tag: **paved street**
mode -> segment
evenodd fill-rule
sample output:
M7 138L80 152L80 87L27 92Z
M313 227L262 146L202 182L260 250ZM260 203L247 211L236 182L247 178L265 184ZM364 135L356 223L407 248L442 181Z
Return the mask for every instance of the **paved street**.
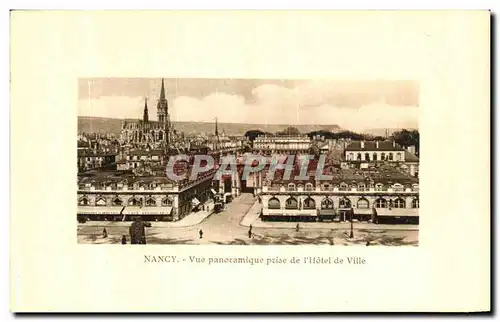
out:
M239 224L256 201L251 194L243 194L227 205L227 209L220 213L213 214L197 225L186 227L156 227L146 228L147 244L209 244L232 245L245 245L249 244L264 245L274 244L279 245L297 245L312 244L345 245L359 244L364 245L369 241L371 245L410 245L414 246L418 245L418 231L393 230L377 229L356 229L354 239L347 238L348 229L307 228L296 232L294 228L275 228L269 227L253 229L254 237L248 238L248 227ZM128 227L118 226L109 223L96 225L91 223L78 225L78 237L79 243L111 244L120 243L122 235L126 235L129 242ZM106 227L108 238L102 238L102 231ZM199 238L199 229L203 230L203 239Z

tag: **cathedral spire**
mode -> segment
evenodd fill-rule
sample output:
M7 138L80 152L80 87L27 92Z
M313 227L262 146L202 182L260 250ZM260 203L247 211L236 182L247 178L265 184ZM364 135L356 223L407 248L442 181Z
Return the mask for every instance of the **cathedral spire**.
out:
M165 100L165 92L164 83L164 79L162 78L161 90L160 95L160 100Z
M215 121L215 134L216 136L220 135L218 133L218 121L216 116Z
M147 102L147 98L145 98L145 102L144 109L143 119L144 123L147 123L149 120L148 111Z

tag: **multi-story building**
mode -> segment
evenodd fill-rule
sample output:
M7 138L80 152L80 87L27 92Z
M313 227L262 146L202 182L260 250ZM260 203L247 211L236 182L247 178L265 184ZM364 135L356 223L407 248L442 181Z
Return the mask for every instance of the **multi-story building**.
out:
M331 166L325 168L324 174L332 175L333 179L326 181L318 181L314 164L309 169L310 180L296 180L295 176L299 173L296 167L289 179L283 177L283 170L276 170L272 180L266 179L267 170L260 172L256 177L258 195L262 205L262 220L303 221L332 220L339 221L358 220L382 223L387 222L418 223L419 193L418 179L407 174L391 166L384 165L376 169L367 170L353 169L339 169Z
M113 152L93 150L89 149L77 149L77 162L78 172L88 171L88 170L100 168L115 163L117 154Z
M212 182L215 170L200 173L195 180L188 180L174 181L164 176L136 176L132 174L121 174L116 172L102 171L87 172L78 177L78 192L77 217L79 221L94 220L117 220L124 221L131 220L140 215L144 220L153 221L177 221L189 214L196 207L207 202L211 198Z
M165 155L164 150L152 149L133 149L125 152L125 157L119 162L120 170L130 170L140 168L142 164L148 163L157 165L166 164Z
M311 147L313 141L306 135L281 135L271 136L263 135L256 138L253 143L253 149L258 152L261 152L266 154L283 153L287 154L302 153L307 153Z
M393 141L356 141L349 144L344 151L345 161L349 163L359 163L361 167L367 167L374 164L387 162L395 164L403 169L412 176L418 176L419 166L419 160L417 156L399 145Z
M344 151L345 155L345 160L350 161L357 161L370 162L377 161L400 162L404 162L405 158L405 149L404 149L393 141L356 141L349 144Z

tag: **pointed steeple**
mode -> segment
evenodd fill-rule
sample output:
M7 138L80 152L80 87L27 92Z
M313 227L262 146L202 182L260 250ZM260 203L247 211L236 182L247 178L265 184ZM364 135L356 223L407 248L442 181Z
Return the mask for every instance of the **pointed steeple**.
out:
M161 90L160 95L160 100L165 100L165 94L164 79L162 78Z
M215 121L215 134L216 136L220 135L218 133L218 121L216 116Z
M147 102L147 98L145 98L144 114L143 115L143 122L146 123L149 121L148 111Z

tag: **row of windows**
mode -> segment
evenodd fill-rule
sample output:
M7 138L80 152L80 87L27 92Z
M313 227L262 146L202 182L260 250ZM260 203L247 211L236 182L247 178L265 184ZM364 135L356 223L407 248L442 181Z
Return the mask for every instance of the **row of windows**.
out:
M386 160L391 161L403 161L403 153L400 152L396 153L392 153L392 152L385 154L387 153L382 152L380 155L380 160L378 154L376 152L371 155L370 153L364 153L364 160L371 161L369 160L376 161L382 161ZM347 156L347 160L362 160L362 153L348 153Z
M368 191L370 187L369 185L368 188L365 184L353 185L349 185L345 183L341 183L339 186L339 191L349 191L353 188L357 188L357 191ZM296 191L297 188L304 188L300 184L296 186L294 183L289 183L287 187L287 191ZM404 191L406 188L402 185L397 183L390 186L396 191ZM374 186L375 191L386 191L387 187L379 183ZM312 183L305 183L305 191L313 191L314 187ZM333 186L328 184L323 184L323 190L332 190ZM414 184L412 187L412 191L418 191L418 184Z
M302 201L298 202L296 198L290 197L285 202L285 209L316 209L316 204L315 200L309 197ZM374 202L373 207L378 208L406 208L406 202L403 198L398 198L394 200L387 200L383 198L379 198ZM278 198L274 197L268 201L268 209L281 209L281 204ZM321 200L321 209L333 209L334 205L333 201L328 197ZM339 208L350 208L352 207L350 199L345 198L339 199ZM370 204L368 200L364 198L360 198L357 202L357 208L370 208ZM412 199L411 208L419 208L419 198Z
M133 197L127 200L127 206L143 206L143 200L138 198ZM121 206L125 205L124 201L120 197L116 197L112 199L112 206ZM169 197L161 199L161 206L173 206L173 200ZM95 204L97 206L107 206L107 202L105 198L101 197L96 199ZM148 197L145 202L146 206L157 206L157 200L153 198ZM83 197L79 199L79 205L86 206L90 205L90 201L87 197Z

